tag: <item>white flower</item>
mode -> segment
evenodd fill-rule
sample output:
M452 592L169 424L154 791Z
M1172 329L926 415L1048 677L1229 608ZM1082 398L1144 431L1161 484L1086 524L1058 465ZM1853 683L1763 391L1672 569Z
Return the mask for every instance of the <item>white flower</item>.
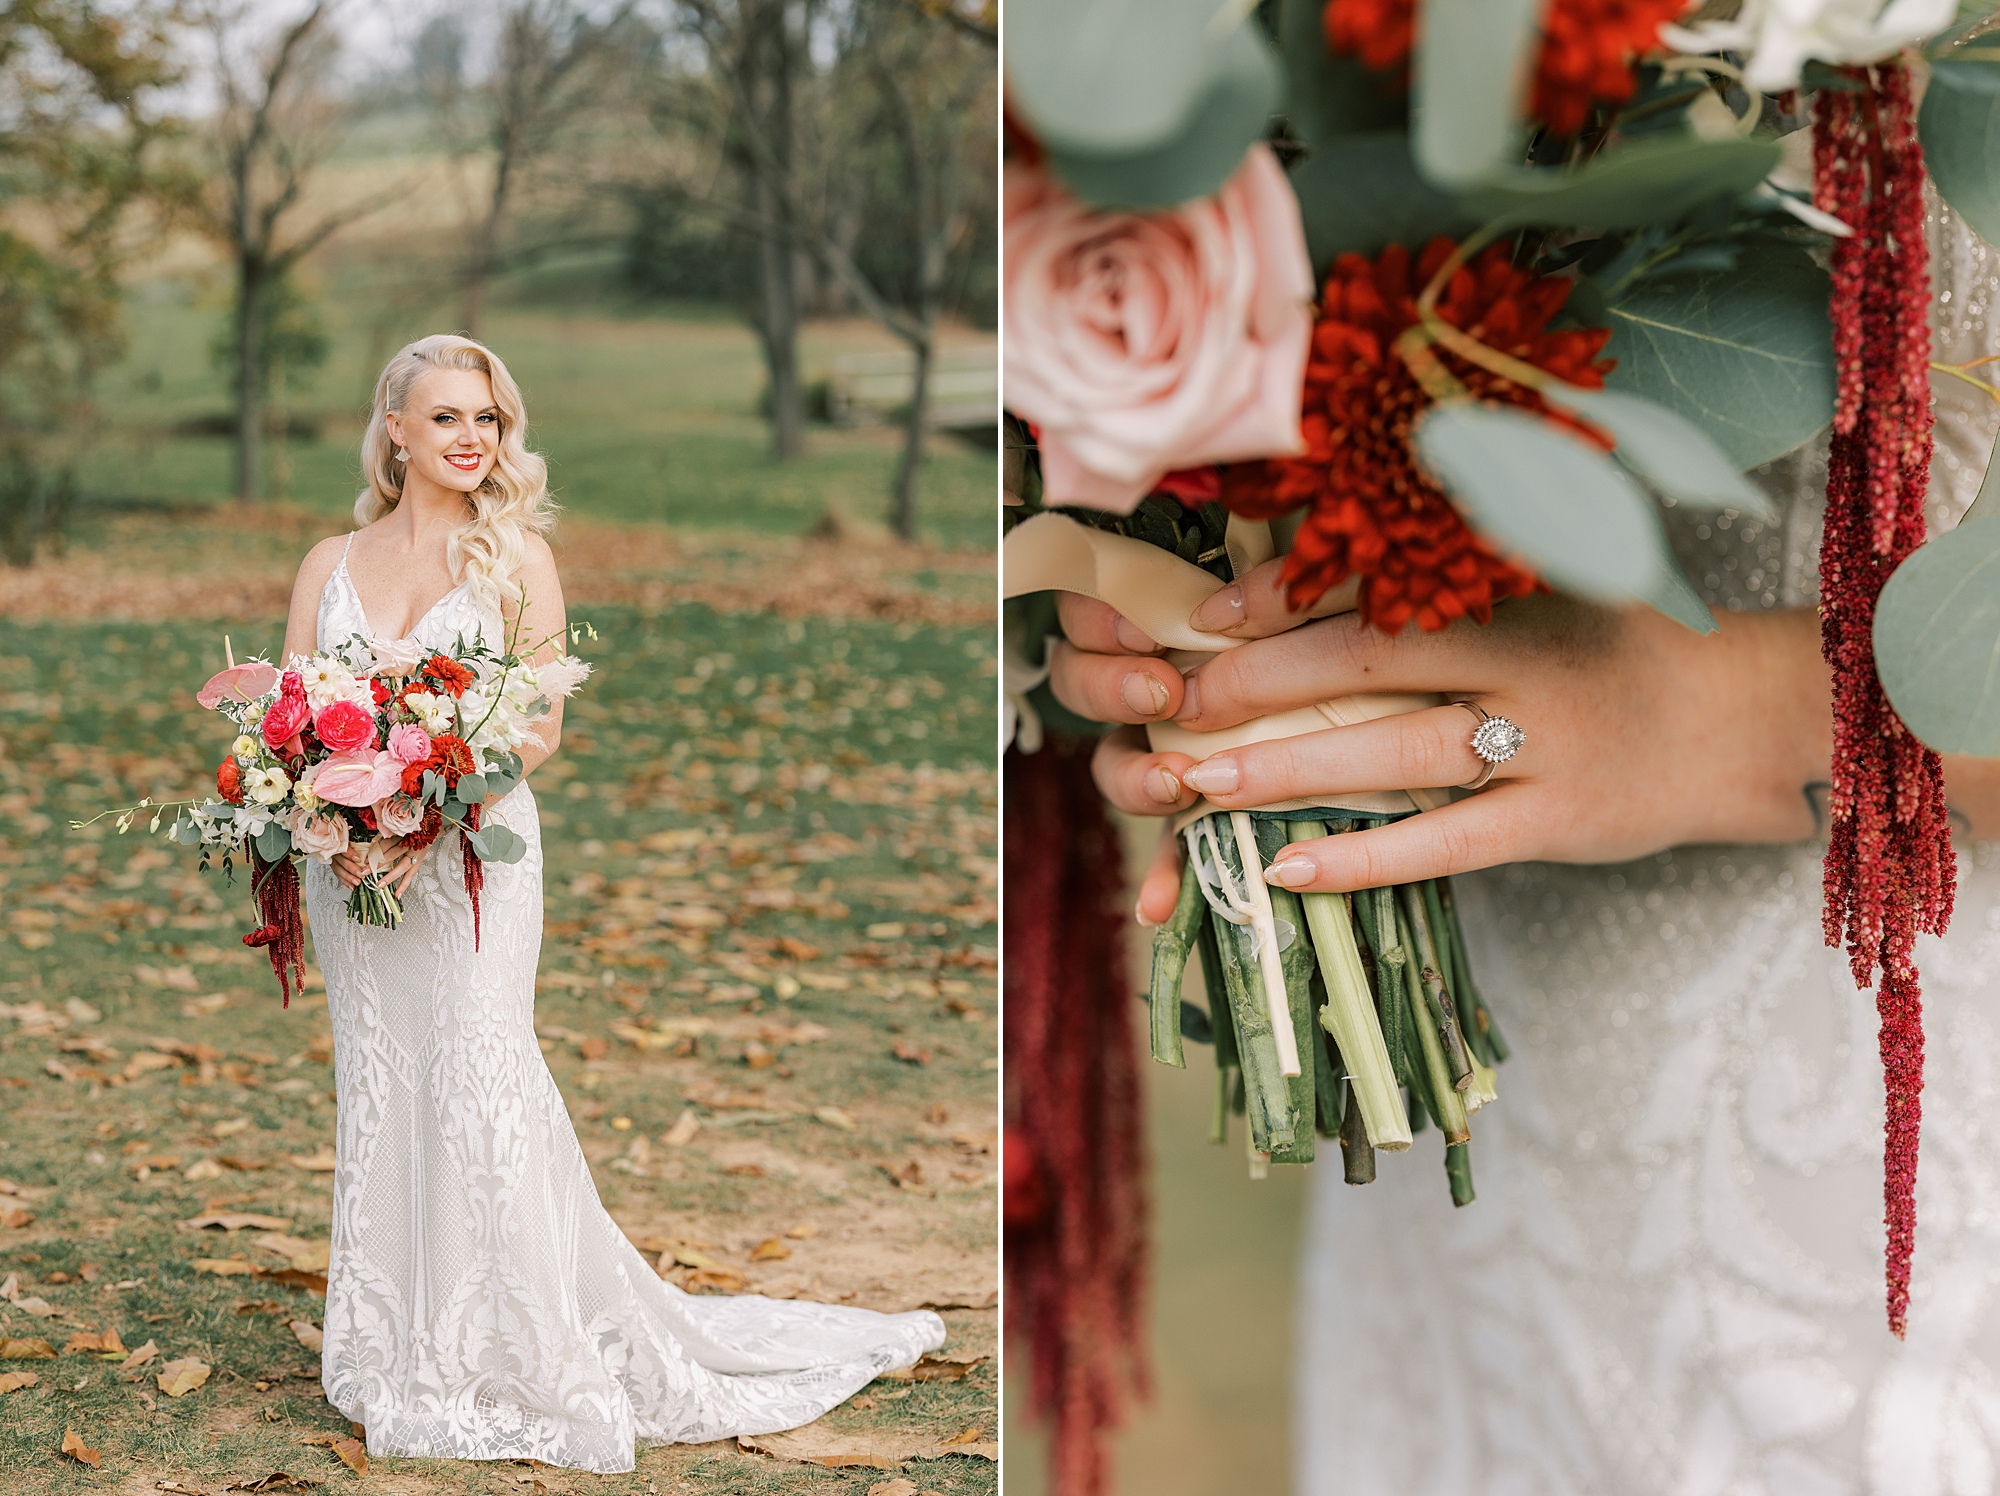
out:
M259 745L257 740L246 734L237 736L231 746L231 754L246 766L259 754Z
M263 805L276 805L285 799L291 788L291 780L283 768L273 766L268 768L250 770L244 775L243 786L247 797Z
M266 711L267 702L256 702L247 707L244 711L242 721L245 726L255 726L260 723Z
M373 658L373 668L378 675L394 678L407 677L429 653L417 639L410 637L395 641L369 640L368 648Z
M1957 0L1782 0L1745 0L1735 20L1706 22L1690 28L1663 24L1660 34L1666 45L1685 52L1704 53L1728 50L1746 54L1745 83L1768 94L1794 88L1808 59L1839 66L1878 62L1950 25L1957 12Z
M451 699L428 691L418 690L407 693L403 699L405 705L416 717L432 736L453 731L456 721Z
M320 655L299 661L299 670L309 702L315 713L336 700L347 699L372 710L373 696L366 683L360 680L339 660L331 656Z

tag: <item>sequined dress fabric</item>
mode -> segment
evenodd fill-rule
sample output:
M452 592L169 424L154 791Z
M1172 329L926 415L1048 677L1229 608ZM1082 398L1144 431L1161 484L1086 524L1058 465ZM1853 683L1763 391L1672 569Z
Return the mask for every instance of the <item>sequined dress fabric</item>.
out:
M1343 1186L1338 1168L1316 1168L1304 1260L1295 1432L1299 1490L1325 1496L1980 1496L2000 1485L2000 1156L1984 1112L2000 1092L2000 846L1961 846L1958 904L1949 937L1918 942L1928 1038L1914 1287L1907 1342L1888 1334L1883 1311L1882 1082L1871 993L1855 991L1843 955L1822 945L1819 845L1683 847L1622 867L1517 865L1458 880L1475 972L1514 1049L1494 1105L1475 1121L1476 1204L1451 1209L1435 1129L1364 1190ZM1685 570L1714 607L1747 610L1814 602L1825 438L1760 474L1784 512L1776 525L1670 515ZM1936 206L1931 220L1938 360L1957 362L2000 351L2000 258ZM1978 491L2000 407L1958 381L1940 376L1931 533L1953 525Z
M524 783L487 812L527 840L521 862L486 867L478 950L456 832L441 838L404 897L406 918L394 932L349 922L340 883L324 864L308 862L304 894L334 1029L338 1118L322 1381L331 1404L366 1428L369 1454L527 1460L608 1473L633 1470L636 1445L702 1441L788 1429L815 1419L885 1371L908 1365L945 1341L944 1323L932 1312L888 1314L763 1296L696 1297L659 1278L602 1207L579 1143L533 1033L534 982L543 924L541 837L534 796ZM478 634L499 641L500 617L458 588L419 622L416 636L435 649ZM321 648L370 631L344 561L324 590L317 620Z

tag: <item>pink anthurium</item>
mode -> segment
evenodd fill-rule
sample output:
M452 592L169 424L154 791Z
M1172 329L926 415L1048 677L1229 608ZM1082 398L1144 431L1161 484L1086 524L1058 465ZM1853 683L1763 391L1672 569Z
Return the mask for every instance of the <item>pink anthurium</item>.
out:
M205 709L212 709L229 700L249 701L265 695L278 683L279 673L276 667L267 663L253 661L230 667L212 676L196 696L198 704Z
M403 763L387 750L359 751L335 754L323 761L313 781L313 791L324 801L355 808L368 807L400 789Z

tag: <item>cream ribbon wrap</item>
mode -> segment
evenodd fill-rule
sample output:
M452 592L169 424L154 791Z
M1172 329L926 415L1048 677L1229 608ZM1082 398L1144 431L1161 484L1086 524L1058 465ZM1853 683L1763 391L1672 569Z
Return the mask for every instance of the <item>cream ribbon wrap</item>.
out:
M1044 591L1071 591L1108 603L1168 650L1167 660L1183 671L1247 641L1194 628L1189 620L1200 604L1226 584L1205 570L1149 543L1083 525L1062 515L1046 513L1021 523L1005 538L1002 556L1003 596L1009 598ZM1184 753L1198 762L1217 752L1441 705L1448 698L1432 693L1370 693L1349 696L1258 718L1221 731L1197 732L1170 721L1148 725L1150 745L1157 751ZM1263 810L1343 810L1380 815L1434 809L1450 801L1449 787L1310 796L1256 807ZM1234 575L1240 577L1277 554L1269 524L1231 517L1225 539ZM1312 616L1331 616L1355 608L1359 583L1352 581L1321 599ZM1213 809L1203 800L1175 818L1178 831Z

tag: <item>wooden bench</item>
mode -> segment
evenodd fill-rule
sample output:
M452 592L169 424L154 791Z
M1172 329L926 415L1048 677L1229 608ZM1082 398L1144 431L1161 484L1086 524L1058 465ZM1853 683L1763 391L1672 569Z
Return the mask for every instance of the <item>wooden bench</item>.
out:
M840 355L833 361L828 390L828 416L837 425L891 424L900 420L912 395L915 358L907 349L878 353ZM999 385L997 344L943 347L935 354L930 371L927 425L940 429L993 428L999 419Z

